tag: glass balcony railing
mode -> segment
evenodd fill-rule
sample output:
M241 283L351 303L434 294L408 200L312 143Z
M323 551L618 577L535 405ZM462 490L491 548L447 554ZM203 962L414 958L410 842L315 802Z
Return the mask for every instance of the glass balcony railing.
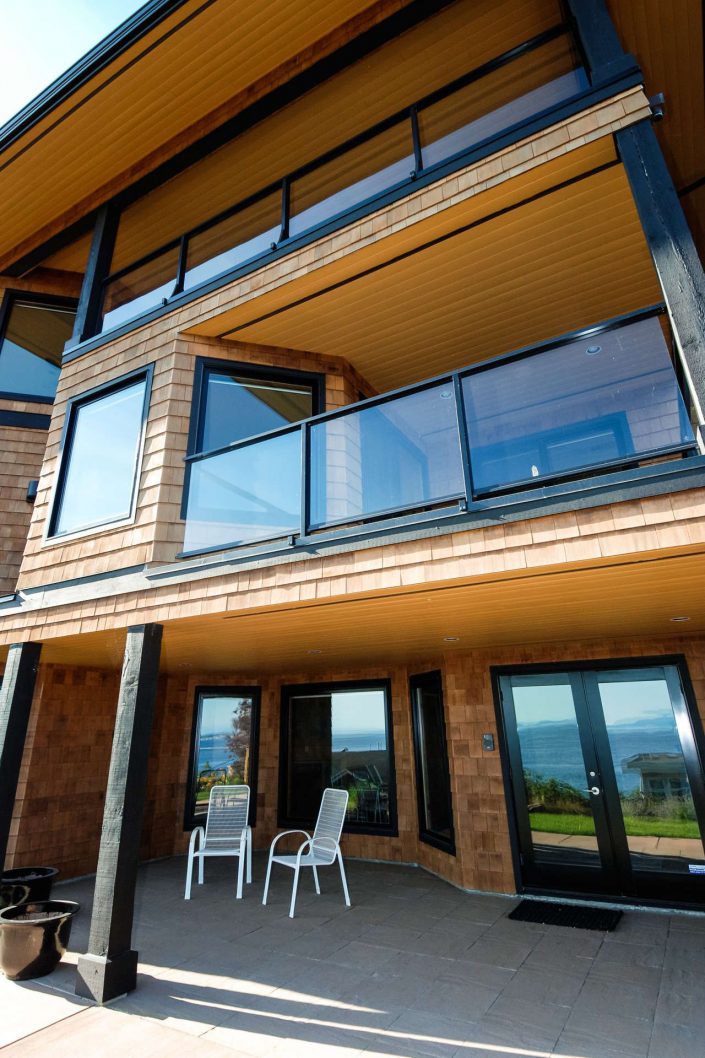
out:
M525 42L396 113L201 224L109 274L103 284L103 330L111 329L165 303L179 294L267 255L288 241L342 219L354 209L373 203L383 194L412 184L418 177L457 157L460 163L465 153L582 94L590 86L585 71L579 64L570 31L562 24Z
M194 553L294 536L306 538L326 530L413 515L431 517L443 508L468 509L500 497L614 469L629 468L697 452L696 440L661 323L663 309L658 307L596 327L570 338L541 345L332 412L215 451L188 457L185 552Z

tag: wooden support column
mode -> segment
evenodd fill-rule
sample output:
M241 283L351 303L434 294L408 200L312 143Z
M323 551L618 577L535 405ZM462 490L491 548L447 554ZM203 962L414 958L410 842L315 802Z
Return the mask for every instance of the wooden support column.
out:
M651 122L646 120L616 132L616 141L668 309L680 358L696 411L701 433L705 408L705 274L677 193Z
M18 782L42 644L27 642L10 645L0 693L0 868L4 867L8 841Z
M147 775L150 741L157 687L162 631L162 625L149 624L128 628L116 718L95 887L88 953L78 958L76 993L103 1003L134 989L136 985L138 952L131 948L136 879Z
M638 71L638 65L635 58L624 50L604 0L567 0L567 5L585 57L591 82L594 86L603 85Z
M90 249L75 319L73 335L69 345L71 347L95 335L99 328L103 296L103 283L109 270L115 243L119 218L119 211L115 204L111 202L102 206L97 212Z

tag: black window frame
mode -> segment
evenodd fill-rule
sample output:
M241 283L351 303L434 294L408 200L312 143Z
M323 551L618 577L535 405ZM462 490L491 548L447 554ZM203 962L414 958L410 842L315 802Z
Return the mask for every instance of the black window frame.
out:
M252 380L307 384L311 386L314 410L311 415L318 415L326 411L326 374L322 372L311 372L226 359L206 357L197 357L195 363L186 457L200 454L205 418L206 397L209 373L228 373ZM192 463L186 462L180 516L186 520Z
M24 291L13 288L5 290L0 307L0 359L2 355L2 350L13 307L18 302L42 308L65 310L72 311L76 315L78 307L78 299L57 295L44 294L33 291ZM53 405L55 398L29 393L15 392L0 390L0 399L23 401L32 403Z
M288 816L286 810L286 793L288 784L290 701L291 697L304 697L308 695L332 693L349 690L381 690L384 694L389 763L389 825L373 827L363 824L345 822L342 833L357 834L384 837L398 837L397 782L395 762L391 678L370 679L318 682L302 684L289 684L281 686L278 807L278 826L282 828L297 827L312 828L316 819L294 819Z
M141 467L143 458L146 427L149 411L154 368L153 363L85 391L68 399L58 453L59 465L50 503L50 511L45 542L50 543L120 525L129 524L135 517ZM136 460L133 478L129 514L105 521L95 522L64 532L57 532L56 527L61 511L67 474L70 464L76 425L80 408L135 384L144 379L144 393Z
M203 434L208 377L212 373L232 374L255 381L265 381L306 384L312 386L313 404L312 417L325 412L325 373L319 372L300 371L295 369L217 358L197 357L195 363L191 410L187 444L187 455L200 454Z
M411 675L409 681L416 787L419 833L419 840L450 855L456 856L454 812L448 748L447 728L445 714L445 700L442 673L439 669ZM437 833L427 829L425 822L424 786L423 782L421 733L418 715L418 704L417 691L430 684L438 692L440 703L440 725L443 743L443 759L436 762L443 772L446 787L450 822L450 838L446 839Z
M247 697L252 699L252 713L250 747L250 765L251 773L248 821L252 828L256 826L261 702L261 687L257 685L248 686L238 685L198 684L194 690L193 712L189 750L189 756L184 808L183 827L184 831L192 831L195 827L205 825L205 817L197 817L193 809L196 791L196 742L200 728L201 711L200 704L204 697Z

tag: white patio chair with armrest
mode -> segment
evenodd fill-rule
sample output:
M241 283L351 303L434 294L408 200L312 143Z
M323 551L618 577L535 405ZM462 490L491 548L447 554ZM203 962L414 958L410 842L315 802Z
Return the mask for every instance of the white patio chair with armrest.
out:
M204 858L209 857L219 857L238 856L237 900L242 897L243 885L243 871L246 861L247 883L252 883L252 834L248 822L250 795L250 786L244 785L214 785L210 790L206 825L196 827L190 836L185 891L185 899L190 899L194 858L198 860L198 884L204 884Z
M266 905L272 865L274 861L295 870L289 916L293 919L297 892L300 867L312 867L316 893L320 895L317 867L331 865L338 859L346 906L351 905L340 845L340 839L348 802L348 791L339 789L328 788L324 790L313 836L305 831L296 829L283 832L276 836L271 844L262 903ZM280 839L290 834L304 834L306 839L295 853L275 855L275 848Z

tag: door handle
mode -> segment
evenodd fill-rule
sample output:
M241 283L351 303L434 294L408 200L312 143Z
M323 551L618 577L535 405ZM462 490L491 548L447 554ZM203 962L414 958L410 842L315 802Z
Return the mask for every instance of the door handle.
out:
M585 788L584 792L587 792L592 794L593 795L599 795L601 791L600 790L597 786L593 786L589 788Z

